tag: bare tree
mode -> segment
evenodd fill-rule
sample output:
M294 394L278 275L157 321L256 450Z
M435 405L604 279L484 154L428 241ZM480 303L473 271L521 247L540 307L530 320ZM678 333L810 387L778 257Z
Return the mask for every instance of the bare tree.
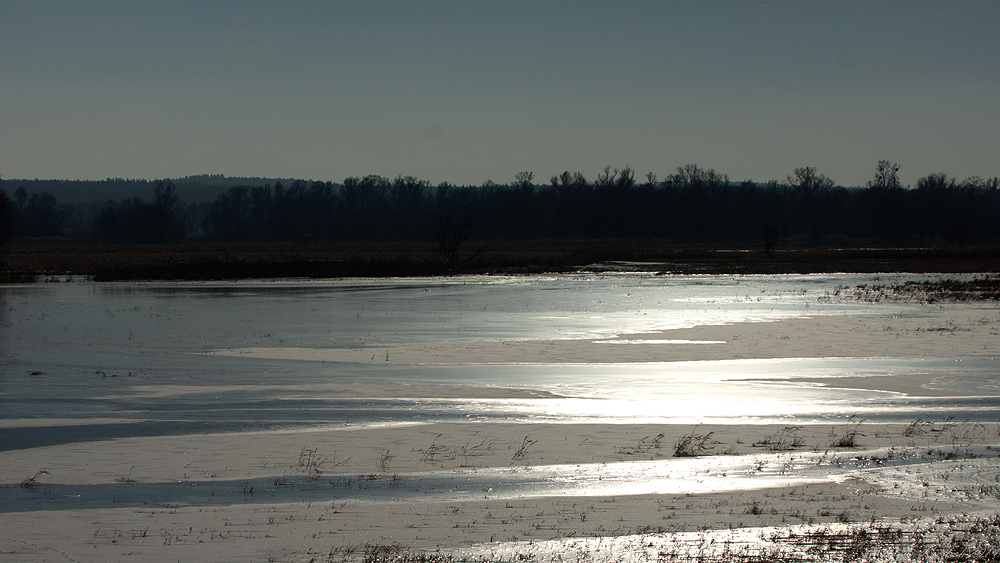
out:
M898 174L900 166L887 160L880 160L877 165L876 173L873 179L867 183L867 187L872 190L881 193L902 189L902 185L899 179Z
M176 194L176 187L169 181L157 181L154 186L154 194L152 203L148 206L147 217L148 240L152 242L180 242L185 235L183 220L183 206Z
M470 239L474 222L475 213L470 213L458 219L443 214L439 219L433 233L434 241L433 249L446 266L452 267L458 263L460 250ZM486 250L491 241L487 240L465 260L470 261Z
M870 211L869 224L874 228L874 233L885 242L891 244L898 244L903 236L904 220L900 212L904 191L898 176L900 166L887 160L880 160L877 165L876 172L872 180L867 183L867 191L870 196Z
M534 173L530 171L522 171L515 174L515 181L514 186L516 187L531 186L534 178Z
M795 187L795 203L802 218L807 226L810 237L817 242L822 239L825 231L826 213L823 204L824 192L829 191L834 185L834 181L821 173L814 167L808 166L794 169L793 174L786 177L786 182Z
M24 187L20 186L15 192L15 198L19 212L22 216L25 211L25 207L28 199L28 195Z
M599 173L595 184L600 188L608 188L614 185L618 177L620 171L617 169L611 169L613 168L609 165L604 168L603 172Z
M678 167L676 173L669 175L668 181L673 184L685 188L702 188L706 187L713 188L719 186L728 182L728 177L718 173L713 169L700 169L697 164L688 164L682 167Z
M4 248L6 243L12 236L12 223L11 218L13 205L4 191L0 188L0 249Z
M817 172L816 167L803 167L794 169L793 174L786 178L787 183L805 192L810 194L819 190L831 188L834 184L833 180L822 174Z
M762 229L761 235L763 243L763 247L764 252L769 258L773 257L776 247L784 238L779 228L771 224L767 224Z

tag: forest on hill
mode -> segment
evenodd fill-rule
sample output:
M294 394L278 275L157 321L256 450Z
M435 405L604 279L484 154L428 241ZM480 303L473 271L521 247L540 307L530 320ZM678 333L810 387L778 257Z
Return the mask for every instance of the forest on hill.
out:
M631 168L607 168L593 180L568 171L538 184L532 172L519 172L509 184L487 182L478 186L435 185L408 175L391 179L375 175L347 178L341 183L301 180L260 184L232 182L218 186L211 200L191 201L181 197L183 182L161 181L147 183L148 194L97 203L65 203L48 191L31 192L6 180L0 187L0 242L57 238L100 243L174 244L197 240L253 242L427 241L445 262L457 260L459 247L468 241L583 240L642 240L665 246L760 249L769 255L781 245L822 248L1000 245L1000 193L997 180L974 177L959 181L940 172L919 179L914 187L900 184L897 164L881 160L866 187L843 188L812 167L796 168L783 182L732 182L724 174L689 163L660 181L653 173L639 179ZM206 187L214 177L192 177Z

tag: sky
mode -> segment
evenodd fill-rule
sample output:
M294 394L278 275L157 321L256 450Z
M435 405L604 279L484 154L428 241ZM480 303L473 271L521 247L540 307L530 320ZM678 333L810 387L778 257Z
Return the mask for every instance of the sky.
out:
M845 187L867 183L882 158L899 164L904 185L937 171L959 178L1000 176L1000 44L997 40L1000 1L980 1L601 1L258 1L246 0L98 1L0 0L0 178L29 179L173 178L201 174L342 181L345 177L414 175L423 180L464 185L511 182L518 171L533 171L539 184L564 171L579 171L592 180L606 165L664 177L691 162L735 180L782 180L798 167L811 166Z

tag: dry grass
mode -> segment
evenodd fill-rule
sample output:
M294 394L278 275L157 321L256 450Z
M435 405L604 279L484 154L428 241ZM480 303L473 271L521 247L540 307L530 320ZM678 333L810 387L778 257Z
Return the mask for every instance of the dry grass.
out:
M773 452L787 451L799 448L805 445L805 440L797 434L803 428L800 426L786 426L771 435L767 436L752 444L753 447L761 447Z
M896 525L876 523L814 526L761 533L756 540L726 539L726 532L707 532L699 534L648 534L639 539L622 539L619 549L620 557L633 561L723 563L878 562L891 563L1000 562L1000 515L987 518L943 518L921 525ZM593 543L592 549L583 541L574 545L571 552L555 554L548 551L552 547L525 542L508 555L468 555L410 550L397 544L331 548L324 562L401 563L463 563L555 561L609 561L609 542ZM761 510L758 504L749 503L746 514L753 514Z
M20 486L23 488L33 488L38 487L42 484L37 480L43 475L49 475L50 473L46 470L39 470L33 475L21 481Z
M675 442L673 455L676 457L696 457L709 454L714 448L716 442L712 440L713 432L709 432L705 434L698 434L697 429L691 433L683 436Z
M22 241L8 246L0 272L0 282L22 282L73 275L108 281L157 280L199 280L308 277L313 278L413 276L473 273L503 273L512 274L573 271L629 270L686 274L762 274L847 272L870 273L893 272L947 272L962 273L1000 272L1000 250L994 248L890 250L850 250L798 249L781 251L770 257L760 252L735 249L677 248L665 241L635 241L608 239L497 241L485 252L472 259L468 255L449 267L443 264L428 242L355 242L300 244L290 243L222 243L203 241L172 245L123 245L89 244L69 239ZM970 299L999 292L997 279L993 277L988 288L942 284L939 292L961 292ZM936 289L925 287L904 288L937 297ZM873 290L872 295L884 294L887 290Z
M862 285L844 292L844 296L860 301L875 303L890 301L918 302L922 303L1000 301L1000 277L993 275L986 275L967 280L943 279L932 281L909 281L901 284L887 285Z
M838 433L835 428L831 433L832 440L829 447L842 448L855 448L859 446L858 438L865 436L860 431L860 427L863 421L857 420L852 416L845 426L844 430Z

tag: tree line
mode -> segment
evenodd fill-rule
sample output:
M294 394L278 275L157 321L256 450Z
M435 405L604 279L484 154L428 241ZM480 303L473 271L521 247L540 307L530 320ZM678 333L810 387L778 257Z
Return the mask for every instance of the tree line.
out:
M479 186L434 185L409 175L391 179L375 175L347 178L342 183L297 181L259 186L233 186L209 201L188 204L178 197L176 186L169 181L156 181L150 199L135 197L99 204L60 204L48 191L29 195L21 186L10 195L0 188L0 238L21 238L71 236L109 243L176 243L197 238L224 241L429 241L447 261L465 240L622 239L657 241L663 244L759 247L769 254L782 243L803 246L912 246L1000 244L1000 193L997 180L974 177L960 181L938 172L919 179L914 187L901 185L898 165L882 160L867 185L859 188L840 187L814 167L797 168L781 182L730 181L726 175L688 163L661 180L651 173L640 179L630 167L605 169L591 180L579 172L564 172L543 183L536 182L532 172L519 172L508 185L487 181Z

